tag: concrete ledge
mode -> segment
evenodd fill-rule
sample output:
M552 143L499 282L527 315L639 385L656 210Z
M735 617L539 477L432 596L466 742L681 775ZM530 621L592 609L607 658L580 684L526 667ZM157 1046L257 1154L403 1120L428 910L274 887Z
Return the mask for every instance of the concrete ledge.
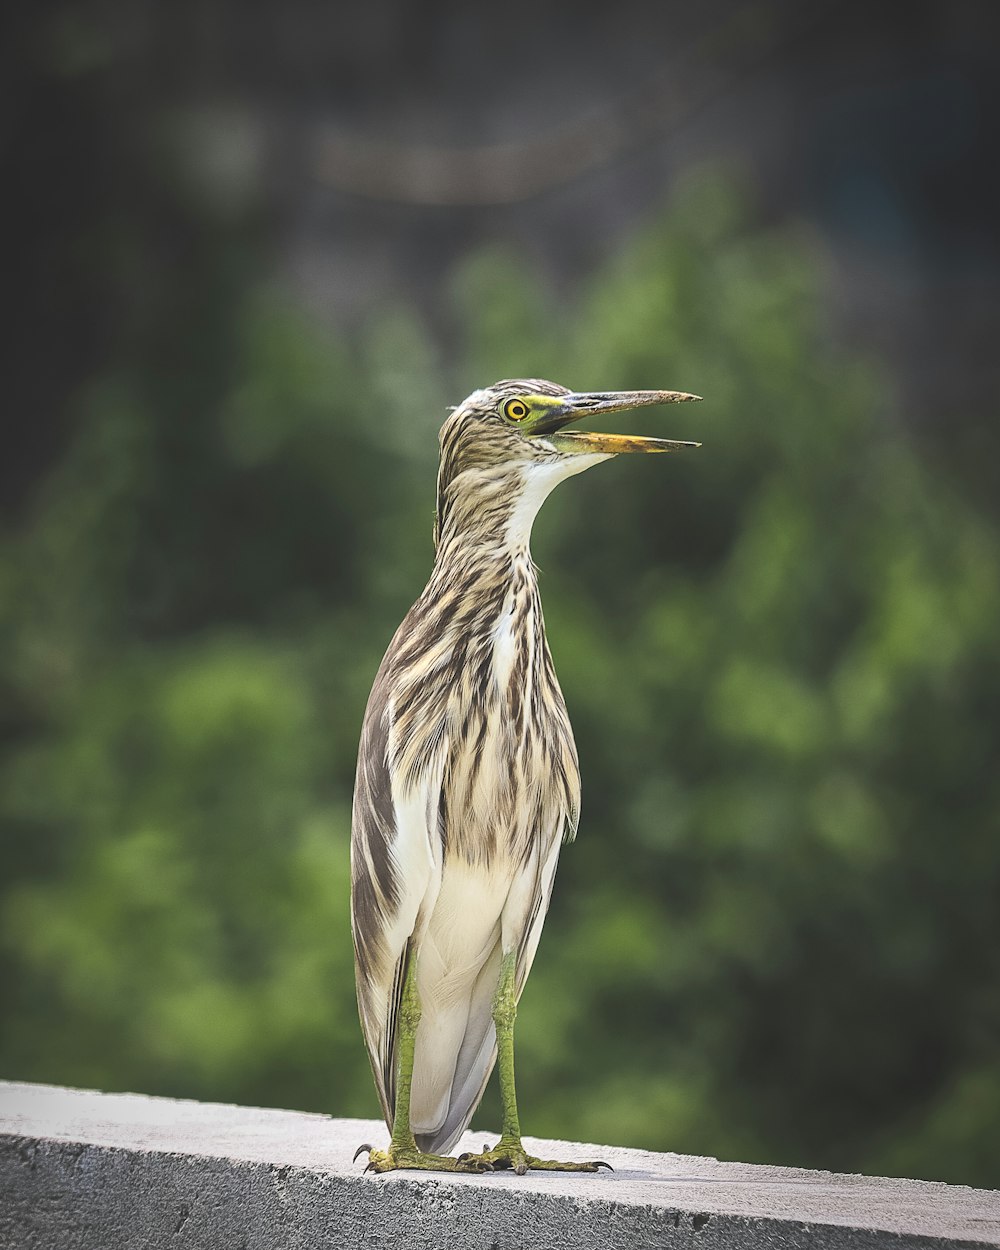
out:
M531 1140L548 1157L608 1159L616 1173L460 1176L364 1175L351 1156L361 1141L385 1142L383 1124L280 1111L0 1083L0 1245L6 1250L154 1250L341 1250L549 1250L643 1250L655 1247L742 1250L1000 1246L1000 1193L939 1184L726 1163L714 1159ZM461 1148L480 1148L486 1134L476 1133Z

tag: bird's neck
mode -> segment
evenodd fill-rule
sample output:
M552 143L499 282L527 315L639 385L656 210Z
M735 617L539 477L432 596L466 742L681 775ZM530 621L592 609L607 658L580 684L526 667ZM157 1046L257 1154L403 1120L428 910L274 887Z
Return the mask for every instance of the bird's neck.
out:
M437 563L447 562L452 568L470 559L482 559L494 564L530 562L530 541L533 522L542 504L557 483L580 469L570 463L552 461L541 463L529 463L501 472L464 473L455 481L438 508L445 507L437 544Z
M467 639L489 637L517 603L522 628L541 621L541 608L536 571L530 553L531 524L543 498L509 490L488 493L475 499L455 499L439 536L434 568L422 598L425 606L437 620L437 628L446 636Z
M433 571L426 592L463 587L463 597L470 608L478 608L476 615L488 616L500 610L508 588L515 583L533 598L537 596L537 574L529 551L530 528L522 533L517 527L518 521L513 518L509 525L489 537L478 535L474 541L461 534L443 534L438 546Z
M454 507L439 538L432 581L437 579L450 584L480 584L485 587L504 587L513 579L535 586L537 582L530 551L532 524L545 495L537 491L477 500L471 508Z

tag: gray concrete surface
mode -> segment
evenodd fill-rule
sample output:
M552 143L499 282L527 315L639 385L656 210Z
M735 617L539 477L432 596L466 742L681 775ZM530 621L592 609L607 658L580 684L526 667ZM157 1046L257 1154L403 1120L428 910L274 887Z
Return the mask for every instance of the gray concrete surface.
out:
M155 1250L310 1250L322 1248L416 1250L644 1250L655 1247L740 1250L896 1247L1000 1246L1000 1192L929 1183L720 1162L716 1159L529 1139L541 1155L571 1159L606 1158L615 1173L455 1176L409 1173L369 1176L351 1158L361 1141L386 1142L382 1123L269 1110L0 1082L0 1246L5 1250ZM490 1135L477 1131L461 1147L478 1149Z

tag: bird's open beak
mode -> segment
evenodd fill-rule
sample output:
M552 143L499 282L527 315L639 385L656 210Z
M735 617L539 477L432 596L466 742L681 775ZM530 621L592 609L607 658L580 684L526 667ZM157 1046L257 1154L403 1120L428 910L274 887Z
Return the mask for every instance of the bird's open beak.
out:
M598 454L611 455L630 452L669 452L698 447L701 443L648 437L577 431L561 431L563 426L577 419L603 413L612 413L646 406L700 400L698 395L671 391L633 391L627 392L576 393L563 397L532 426L530 435L546 437L559 451L569 454Z

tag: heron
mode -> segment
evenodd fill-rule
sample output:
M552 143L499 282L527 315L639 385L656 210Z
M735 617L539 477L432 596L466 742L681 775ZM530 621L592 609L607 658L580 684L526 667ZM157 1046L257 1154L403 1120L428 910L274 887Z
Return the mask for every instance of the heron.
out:
M445 419L441 428L434 531L435 558L428 583L396 631L375 677L361 731L352 817L352 922L359 1015L390 1140L386 1151L364 1145L371 1171L597 1171L603 1161L563 1162L532 1157L522 1143L514 1080L514 1027L517 1005L535 957L562 845L575 837L580 812L580 772L572 730L546 639L537 574L529 548L533 520L558 482L622 453L677 452L699 443L564 429L575 418L700 398L678 391L574 392L550 381L508 379L474 392ZM498 1144L454 1158L448 1154L471 1121L495 1064L499 1070L502 1122Z

